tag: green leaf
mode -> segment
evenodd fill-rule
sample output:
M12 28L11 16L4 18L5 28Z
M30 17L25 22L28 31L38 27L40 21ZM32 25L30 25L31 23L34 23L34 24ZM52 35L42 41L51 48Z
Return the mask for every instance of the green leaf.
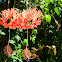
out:
M45 7L47 7L49 3L45 3Z
M46 19L46 20L49 24L51 21L51 16L49 15L45 15Z
M36 36L32 35L32 37L30 37L30 41L31 39L32 41L35 45L35 40Z
M40 0L36 0L35 3L38 3L39 1Z
M45 12L49 12L49 9L47 8L43 8L47 11Z
M58 4L62 6L62 2L59 0L58 0Z
M57 14L58 15L60 15L58 7L55 7L54 10Z
M18 40L17 41L21 40L21 37L18 35L17 35L14 37Z
M45 0L48 2L50 2L50 0Z
M32 41L35 45L35 40L36 36L32 37Z
M62 3L62 0L60 0L61 1Z
M17 49L18 48L14 43L15 49Z
M53 14L54 14L51 8L50 12Z
M53 33L53 31L51 30L49 30L49 33Z
M55 27L51 25L48 27L52 29Z
M32 33L37 34L37 29L33 29Z
M26 45L27 43L27 39L24 39L23 41L23 45Z
M18 44L18 48L21 48L21 44Z
M7 35L5 33L0 30L0 34L3 35Z
M40 8L44 8L45 4L43 5L41 5Z
M13 40L9 40L9 43L14 44L16 42Z
M14 62L16 62L15 58L13 61Z
M51 3L55 2L53 1L55 0L50 0Z

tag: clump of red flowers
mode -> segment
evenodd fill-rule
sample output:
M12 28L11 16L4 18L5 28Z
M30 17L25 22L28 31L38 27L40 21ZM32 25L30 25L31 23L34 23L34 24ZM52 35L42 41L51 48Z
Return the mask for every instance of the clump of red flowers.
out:
M34 9L36 8L29 8L28 10L24 10L21 12L17 12L17 10L12 8L11 10L9 9L1 11L0 15L3 17L0 17L0 21L1 19L0 24L1 25L5 26L4 27L4 28L8 28L9 27L11 29L15 28L16 30L16 28L21 29L33 29L33 28L38 26L41 22L41 18L40 20L41 15L41 11L39 10Z
M16 9L11 8L11 10L9 9L1 11L0 16L1 14L0 21L1 19L0 24L1 25L5 26L3 27L5 28L9 28L7 27L11 28L9 29L18 28L17 22L19 22L17 20L19 16L19 14Z
M34 29L34 28L37 28L38 25L40 25L41 22L41 18L40 17L41 17L41 11L36 9L36 8L29 8L28 10L23 10L22 12L17 12L17 10L12 8L11 9L4 10L0 12L0 25L4 26L4 28L8 28L9 27L10 29L13 29L13 28L15 29L18 28L18 29ZM31 55L31 52L27 49L27 46L28 44L26 45L26 49L23 50L24 56L27 61L29 61L29 59L33 59L36 58L36 55L33 56L33 57L31 57L32 55ZM9 41L8 41L8 45L4 47L4 50L6 52L6 54L8 54L8 55L13 55L11 54L13 52L9 44ZM28 34L28 33L27 34ZM28 38L27 39L28 39ZM9 39L10 40L10 39ZM16 52L17 52L17 51Z
M39 9L38 11L34 8L31 9L30 7L27 11L25 10L22 11L22 15L25 20L24 21L21 25L22 25L22 29L33 29L33 28L38 26L41 22L41 18L40 20L41 15L41 11Z

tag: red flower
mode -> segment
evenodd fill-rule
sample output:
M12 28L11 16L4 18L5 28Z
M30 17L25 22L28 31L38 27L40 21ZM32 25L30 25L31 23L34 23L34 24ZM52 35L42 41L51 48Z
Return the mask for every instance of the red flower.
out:
M19 12L18 14L17 10L13 9L9 10L11 9L6 9L8 10L3 10L2 13L0 13L2 17L3 18L0 18L2 21L0 21L0 25L3 25L4 27L5 28L9 28L7 27L11 28L9 29L18 28L16 24L18 20L17 20L19 16Z
M28 11L24 10L22 12L22 17L19 18L19 20L22 19L21 23L22 21L21 26L22 26L21 29L33 29L35 26L37 29L38 24L39 26L41 22L40 16L41 18L41 11L39 9L38 11L34 8L30 9L32 8L29 8Z
M41 18L41 11L40 10L36 10L36 8L31 8L33 9L29 8L27 11L25 10L22 11L22 13L17 12L17 10L13 9L9 10L11 9L3 10L2 13L0 13L2 16L2 18L0 18L2 21L0 21L0 25L3 25L5 27L3 28L8 28L9 27L11 29L15 28L16 30L16 28L21 29L19 28L24 29L30 29L37 28L38 24L39 26L41 22L40 16Z

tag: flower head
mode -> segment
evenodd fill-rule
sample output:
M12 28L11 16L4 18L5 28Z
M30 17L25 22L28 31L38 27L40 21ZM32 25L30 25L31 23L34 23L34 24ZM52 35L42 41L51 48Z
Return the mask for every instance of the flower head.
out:
M20 28L15 24L17 24L17 20L19 16L19 14L16 9L11 8L11 11L10 9L4 10L0 13L2 17L0 19L3 21L0 21L1 22L0 25L3 25L5 27L3 28L8 28L9 27L11 29L16 28Z
M23 19L21 25L22 26L21 29L32 29L38 26L39 24L40 26L41 21L40 16L41 18L41 11L40 10L36 10L36 8L30 8L27 10L23 10L22 13L22 18L19 19Z
M16 28L21 29L19 28L24 29L30 29L37 28L38 24L39 26L41 22L40 16L41 18L41 11L40 10L36 10L36 8L29 8L28 10L24 10L21 12L16 12L18 11L12 8L10 11L10 9L4 10L0 13L2 17L0 17L0 19L3 21L0 21L0 25L3 25L5 27L3 28L8 28L9 27L11 29Z

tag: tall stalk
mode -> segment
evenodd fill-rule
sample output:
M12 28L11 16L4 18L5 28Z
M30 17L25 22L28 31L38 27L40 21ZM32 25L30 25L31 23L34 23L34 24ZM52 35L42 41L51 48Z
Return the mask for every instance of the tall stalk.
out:
M27 62L29 61L28 52L27 48L28 46L28 28L27 31L27 39L26 50L26 56L28 61Z
M28 28L27 30L27 39L26 50L27 51L28 43ZM27 56L27 52L26 51L26 53Z
M10 0L8 0L8 9L9 7Z
M15 8L15 6L16 0L14 0L14 4L13 8Z
M7 52L10 56L9 50L9 46L10 34L10 27L9 30L9 38L7 46ZM8 0L8 9L9 7L10 0Z
M26 56L28 53L28 49L27 51L28 43L28 28L27 31L27 39L26 50ZM28 0L26 2L26 7L28 11ZM29 57L27 55L27 62L29 62Z
M7 52L10 56L9 48L9 44L10 36L10 27L9 30L9 38L7 48Z
M9 46L10 35L10 27L9 29L9 37L8 44Z

